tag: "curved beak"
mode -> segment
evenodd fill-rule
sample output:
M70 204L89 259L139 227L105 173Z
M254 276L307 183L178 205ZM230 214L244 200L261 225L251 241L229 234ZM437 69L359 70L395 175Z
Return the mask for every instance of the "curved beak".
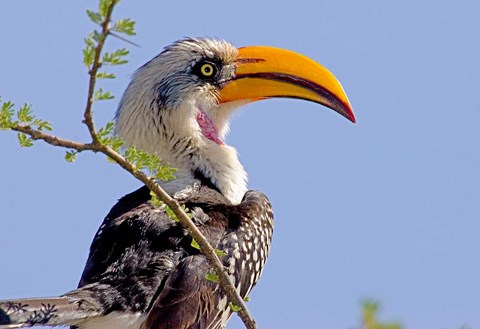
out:
M235 63L236 63L235 77L224 85L220 92L220 103L242 100L253 101L276 97L296 98L310 101L321 104L337 112L351 121L355 123L355 117L348 99L339 81L326 68L305 56L288 50L264 46L240 47Z

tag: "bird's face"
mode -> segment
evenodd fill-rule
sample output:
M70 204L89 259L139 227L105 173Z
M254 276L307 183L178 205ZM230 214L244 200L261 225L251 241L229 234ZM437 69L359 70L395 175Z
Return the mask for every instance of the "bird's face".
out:
M177 42L166 48L163 52L140 68L135 74L123 98L117 114L120 135L124 135L127 143L140 141L136 137L130 141L125 131L135 125L137 134L149 135L148 131L156 131L167 135L177 131L179 135L197 133L210 141L221 145L228 128L228 118L232 109L249 102L275 97L299 98L319 103L331 108L352 121L355 119L347 98L340 84L332 74L321 65L306 57L290 51L271 47L246 47L238 49L225 41L210 39L187 39ZM153 130L148 121L156 126ZM148 139L150 143L155 139Z
M219 97L222 87L235 76L235 59L238 53L237 49L227 42L210 39L187 39L175 43L166 48L163 52L138 69L124 95L117 113L117 132L128 144L132 144L149 151L156 152L165 156L160 148L164 147L165 140L181 138L190 138L205 139L206 143L213 142L221 145L228 123L226 111L219 111Z
M228 129L228 119L231 106L219 106L220 94L225 85L235 77L236 65L236 59L238 55L237 49L227 42L209 39L189 39L173 44L157 57L162 63L163 67L166 63L171 72L162 76L158 83L157 89L160 108L170 109L173 116L179 120L177 128L188 127L199 136L211 142L222 145L224 137Z
M260 46L236 48L226 41L207 39L183 39L168 47L160 54L137 70L121 101L117 114L117 132L128 144L158 154L165 160L190 172L200 172L209 179L225 194L222 186L231 184L224 180L243 181L230 188L237 194L234 199L242 196L245 189L246 176L233 148L224 144L224 137L228 130L228 118L233 109L250 102L275 97L297 98L319 103L334 110L354 122L354 116L346 95L337 79L325 68L309 58L287 50Z

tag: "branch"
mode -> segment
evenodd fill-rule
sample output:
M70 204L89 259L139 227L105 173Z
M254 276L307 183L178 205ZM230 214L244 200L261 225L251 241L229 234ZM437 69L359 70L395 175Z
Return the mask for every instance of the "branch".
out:
M92 143L84 143L63 139L51 134L43 133L40 126L36 130L30 123L34 120L33 116L27 117L28 120L12 121L11 103L7 104L0 114L0 128L13 130L28 136L33 140L42 140L51 145L66 148L77 152L88 151L103 153L143 183L162 201L170 208L183 226L198 244L202 253L204 254L213 270L217 274L220 286L226 295L233 310L237 312L248 329L256 329L255 321L251 316L244 301L239 294L231 281L214 249L185 212L179 203L169 195L157 184L155 179L147 175L133 163L116 151L118 147L108 145L101 137L94 124L92 110L95 99L95 88L99 70L102 65L100 58L108 35L112 35L110 26L113 9L120 0L100 0L100 13L89 12L90 18L101 26L101 33L95 32L86 49L92 52L93 57L88 61L89 71L89 86L83 122L88 128L92 139ZM26 114L31 115L28 106ZM97 42L94 48L92 40ZM129 52L123 51L122 56ZM110 94L104 99L109 98Z
M200 250L205 256L219 278L219 282L221 287L226 294L229 302L239 307L238 313L244 323L248 329L255 329L256 325L254 320L250 314L244 301L237 291L225 270L214 249L196 226L182 208L178 202L169 195L157 184L155 180L133 167L132 164L119 154L107 146L102 146L100 151L112 159L135 177L141 181L165 203L174 213L177 217L179 221L200 246Z
M234 286L225 270L214 249L190 219L177 201L171 197L150 177L136 168L122 156L111 148L104 145L99 145L99 151L105 154L134 176L145 184L162 201L172 210L186 230L195 240L199 244L201 252L205 255L210 265L218 276L220 285L226 294L229 302L239 307L238 313L241 318L248 329L256 329L255 322L249 313L246 305ZM101 25L102 31L95 49L95 55L92 67L89 73L90 77L88 97L85 113L85 123L88 127L94 144L98 144L98 141L93 121L91 108L94 100L93 97L98 70L101 66L100 57L106 39L110 33L110 26L113 9L117 2L115 0L111 0L108 7L105 17Z
M9 129L26 134L34 140L42 140L51 145L71 149L80 152L88 150L95 152L103 153L118 164L136 178L146 185L153 193L171 209L177 217L179 221L200 246L200 249L219 278L219 284L227 296L229 302L239 307L238 314L248 329L255 329L256 325L254 320L250 314L244 301L238 293L225 270L214 249L185 212L179 203L169 195L158 185L154 179L140 170L123 156L108 146L100 143L82 143L63 139L53 135L44 133L34 129L29 126L15 125Z
M48 134L38 130L36 130L29 126L21 125L13 125L10 129L18 132L23 133L29 136L34 140L42 140L47 143L54 146L77 150L76 151L80 152L88 150L90 151L99 152L100 150L98 146L91 143L87 144L79 142L63 139L51 134Z
M94 95L97 76L98 71L102 65L100 59L106 39L108 35L110 30L110 26L111 18L113 11L114 7L117 3L118 0L111 0L108 5L106 14L103 21L101 25L102 30L98 38L97 44L94 51L94 57L93 64L89 72L90 79L89 80L89 87L87 97L87 102L84 114L84 122L87 126L91 136L94 144L98 143L97 133L96 132L92 115L92 108L94 100Z

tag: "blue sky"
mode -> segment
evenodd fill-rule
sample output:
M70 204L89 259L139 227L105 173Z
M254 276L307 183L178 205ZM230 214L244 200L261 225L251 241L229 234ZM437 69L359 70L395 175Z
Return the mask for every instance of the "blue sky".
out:
M480 178L479 89L480 63L480 5L474 1L318 1L164 2L124 0L115 13L117 17L133 17L137 23L139 49L111 39L110 48L127 46L131 49L130 63L115 70L119 79L102 84L117 96L115 101L99 104L94 111L99 124L112 119L119 98L133 71L171 42L185 36L210 36L224 38L237 45L270 45L298 51L325 65L340 79L354 107L358 123L353 125L332 111L311 103L283 99L254 103L234 114L227 142L236 147L249 174L250 188L264 191L273 202L276 218L273 248L266 269L248 304L260 328L352 328L359 325L359 301L367 296L383 302L382 318L401 321L407 328L458 328L465 323L472 328L480 328ZM94 233L115 200L138 187L139 183L98 155L84 154L73 165L63 161L63 151L39 143L31 149L20 149L14 133L0 132L1 165L0 178L0 248L3 252L0 267L0 298L56 295L75 288L82 271ZM88 132L81 123L87 85L87 74L82 64L83 37L92 29L84 10L95 7L95 1L2 1L0 81L0 95L17 103L31 102L37 116L53 121L56 135L86 141ZM238 319L232 319L229 328L243 328Z

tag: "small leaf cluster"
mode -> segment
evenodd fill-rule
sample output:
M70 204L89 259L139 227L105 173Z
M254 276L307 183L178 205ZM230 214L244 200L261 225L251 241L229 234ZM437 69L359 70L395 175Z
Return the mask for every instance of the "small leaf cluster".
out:
M105 145L110 147L117 152L118 152L123 145L124 145L124 141L120 138L119 137L114 135L113 133L115 125L116 124L112 121L111 121L107 123L105 127L101 127L97 132L97 138L99 142L103 145Z
M95 92L94 97L94 101L105 100L109 100L114 98L114 96L109 92L111 91L103 91L103 89L102 88L98 88ZM107 74L106 72L105 74Z
M120 0L100 0L99 3L98 12L93 11L91 10L87 10L87 14L92 22L93 22L99 25L103 23L104 20L108 13L109 7L114 6L120 2Z
M174 212L169 206L165 204L165 210L168 216L173 220L177 222L179 222L179 220L177 216ZM182 208L186 213L188 210L187 208L183 206ZM159 199L158 201L160 201Z
M103 145L108 146L114 150L114 151L119 152L121 147L124 145L124 141L120 138L113 134L115 124L111 121L106 124L105 126L100 128L97 132L96 136L99 143ZM77 158L78 151L74 150L68 150L65 155L65 160L70 163L74 162Z
M30 104L26 103L20 107L16 113L17 117L17 121L13 119L15 112L14 105L11 101L7 101L2 103L0 98L1 107L0 114L0 129L10 129L16 126L28 126L39 131L47 130L50 131L52 130L52 124L49 122L38 118L34 116Z
M125 158L129 162L135 167L135 169L140 171L147 170L152 177L163 181L167 181L175 178L174 174L177 170L165 164L162 161L156 154L146 152L135 147L131 147L122 152L121 147L124 146L124 141L119 137L114 135L115 122L111 121L98 130L96 136L99 143L103 145L108 146L117 152L120 152ZM74 151L68 151L65 157L66 161L71 161L75 160ZM156 197L152 195L153 202L155 203Z
M90 68L94 61L95 55L95 50L96 42L98 42L98 38L97 33L91 32L88 37L84 39L85 44L85 48L83 50L83 61L84 65L88 68Z
M125 18L114 21L112 26L102 33L96 30L90 33L86 39L85 37L85 47L83 51L84 57L84 63L90 70L95 60L96 49L100 41L104 41L107 36L113 31L129 36L135 35L135 21L133 21L129 18ZM87 15L93 23L100 26L104 26L108 19L108 11L111 6L118 4L119 0L100 0L98 11L87 10ZM113 52L104 54L99 64L116 65L124 64L128 62L125 58L129 52L126 48L122 48ZM99 72L96 78L108 78L110 79L116 77L111 73L103 72Z
M10 101L5 101L7 102L3 102L1 107L0 114L0 128L1 130L5 130L9 129L14 125L13 120L13 116L15 112L14 108L14 104Z
M230 309L234 312L238 312L242 310L243 309L239 306L231 302L229 304Z
M117 5L120 1L121 0L100 0L99 3L99 14L103 16L103 17L107 16L108 11L110 7Z
M85 47L83 50L83 64L91 71L94 66L98 69L104 65L109 65L113 66L128 63L126 57L129 53L128 49L122 48L111 52L107 52L100 57L100 43L103 43L108 36L111 35L121 38L121 37L112 33L112 31L129 36L135 35L135 22L128 18L116 20L113 24L109 24L109 18L108 14L111 7L119 3L119 0L100 0L98 10L87 10L87 14L89 18L93 23L102 27L101 31L95 30L90 33L87 38L84 39ZM94 94L93 101L114 99L114 96L108 91L104 91L99 87ZM116 77L114 73L103 71L99 71L95 70L95 78L102 79L113 79Z
M77 158L77 156L78 152L74 150L68 150L70 151L66 151L65 157L64 157L66 161L70 163L74 162Z
M33 115L31 105L26 103L19 108L16 112L16 120L14 119L15 111L15 105L10 100L2 103L0 98L1 107L0 114L0 129L3 130L11 129L19 126L26 127L39 131L47 130L52 131L52 125L50 122L40 119ZM24 133L19 132L17 137L21 147L29 147L33 145L33 139Z
M135 28L135 21L133 21L129 18L123 18L125 19L120 19L114 22L112 29L113 31L124 34L128 36L131 36L136 35Z
M362 313L363 329L402 329L401 323L393 322L381 322L378 318L378 313L380 308L380 304L376 301L367 299L362 302Z
M216 273L212 272L205 274L205 279L211 282L218 283L219 283L219 277Z
M167 181L175 178L174 174L176 171L176 169L164 164L160 158L155 154L149 153L132 146L126 150L124 155L127 161L131 163L135 166L137 170L148 170L153 177L163 181Z
M226 252L220 249L215 249L215 253L220 257L226 256L227 254ZM196 249L201 250L200 246L196 240L194 239L192 239L191 246Z
M124 48L118 49L111 53L107 52L102 56L102 64L105 65L120 65L128 63L128 62L129 61L124 58L130 53L127 49Z
M150 191L151 199L152 204L156 207L160 207L164 206L164 202L158 198L158 197L154 192Z
M166 204L161 200L158 197L153 191L150 191L151 199L152 204L156 207L160 208L164 208L165 211L170 218L178 223L179 219L178 218L172 209ZM192 220L193 216L190 211L185 205L181 205L182 210L186 213L189 218ZM196 240L194 243L192 240L192 244L195 248ZM197 243L198 249L200 249L200 248Z

